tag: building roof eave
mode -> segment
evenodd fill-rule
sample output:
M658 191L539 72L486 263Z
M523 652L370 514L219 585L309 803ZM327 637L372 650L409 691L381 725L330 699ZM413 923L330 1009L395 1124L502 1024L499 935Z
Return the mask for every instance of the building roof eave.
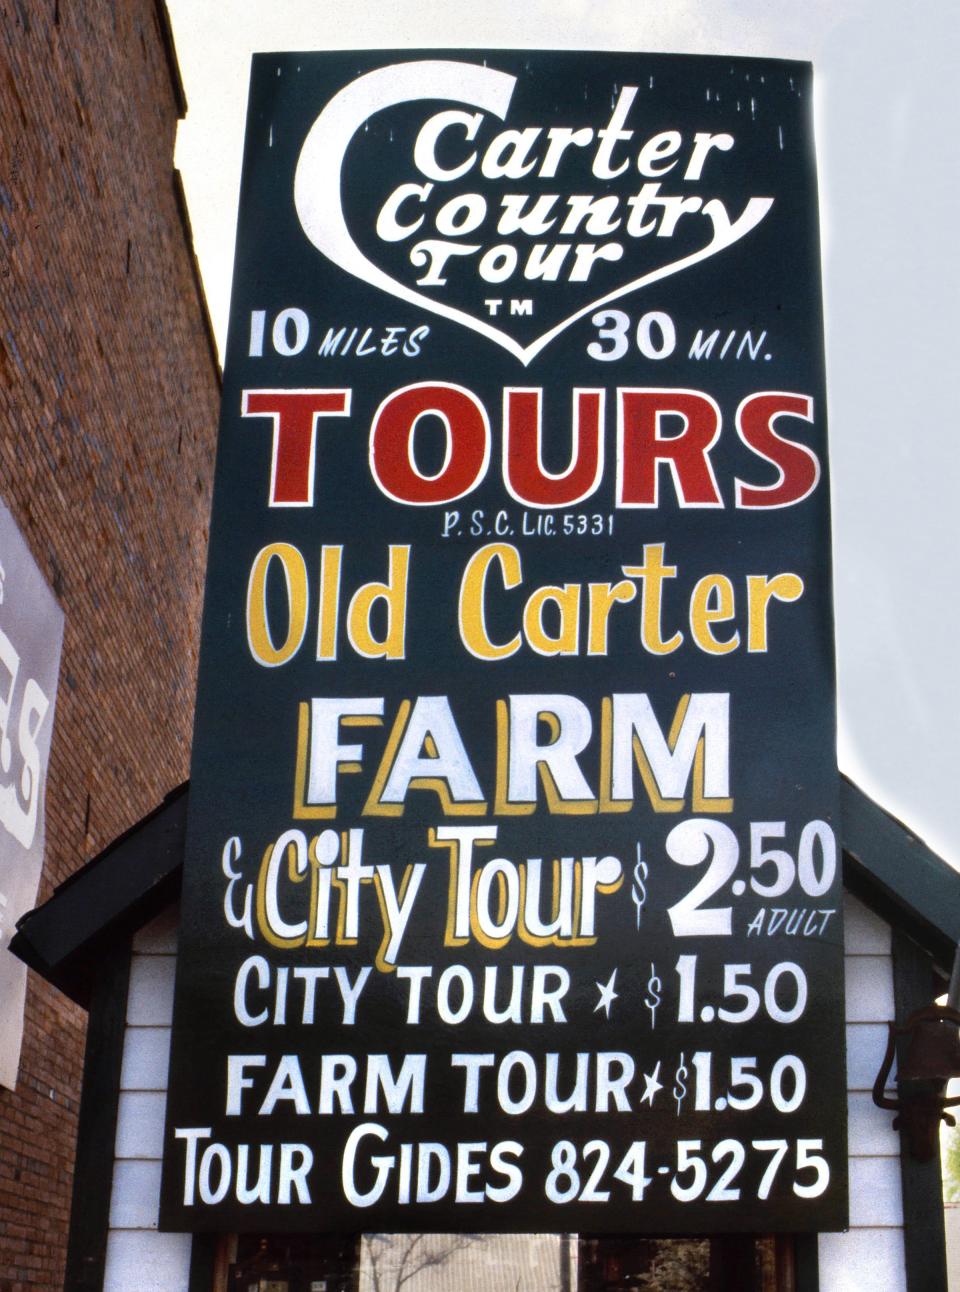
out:
M22 916L9 947L18 957L82 1006L87 1007L102 947L128 936L179 895L189 798L187 782L169 794L162 804L60 885L45 903Z
M844 856L844 880L847 887L893 925L901 928L932 955L938 968L949 975L956 947L960 944L960 874L903 823L871 799L847 777L842 777L840 814Z

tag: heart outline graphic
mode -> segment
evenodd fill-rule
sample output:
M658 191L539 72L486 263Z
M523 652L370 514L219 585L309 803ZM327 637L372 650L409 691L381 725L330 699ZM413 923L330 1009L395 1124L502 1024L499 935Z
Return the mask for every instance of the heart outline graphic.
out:
M346 225L342 203L343 170L347 147L357 132L373 113L401 103L427 99L441 99L481 109L505 121L517 77L493 68L451 60L436 59L393 64L366 73L339 90L317 116L302 146L294 177L294 203L303 231L317 250L340 269L388 294L473 330L507 350L526 367L554 338L586 315L625 296L689 268L725 250L754 229L768 213L775 199L767 197L750 197L739 217L731 223L721 202L715 198L706 202L701 211L712 218L713 236L704 247L630 280L573 312L525 346L489 322L455 306L431 298L386 273L360 250Z

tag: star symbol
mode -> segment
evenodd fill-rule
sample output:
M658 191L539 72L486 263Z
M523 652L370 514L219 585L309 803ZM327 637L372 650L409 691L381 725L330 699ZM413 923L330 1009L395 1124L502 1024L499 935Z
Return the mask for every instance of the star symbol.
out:
M661 1063L659 1060L652 1074L644 1074L645 1090L639 1102L648 1102L652 1109L654 1097L656 1093L663 1088L662 1084L658 1079Z
M614 988L617 972L615 968L606 984L596 983L600 996L593 1012L598 1012L602 1009L609 1020L611 1007L614 1000L619 998Z

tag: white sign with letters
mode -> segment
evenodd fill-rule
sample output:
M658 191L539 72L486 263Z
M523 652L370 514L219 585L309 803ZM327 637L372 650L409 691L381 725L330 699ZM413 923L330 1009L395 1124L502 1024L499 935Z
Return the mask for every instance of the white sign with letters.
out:
M44 855L44 803L64 621L64 616L7 507L0 502L0 1084L12 1089L16 1083L22 1037L27 968L7 950L19 918L35 904Z

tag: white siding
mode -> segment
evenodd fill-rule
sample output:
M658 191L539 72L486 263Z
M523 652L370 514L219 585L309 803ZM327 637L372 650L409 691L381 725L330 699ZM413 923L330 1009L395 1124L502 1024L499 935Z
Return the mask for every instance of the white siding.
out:
M131 962L126 1024L131 1027L144 1026L158 1026L169 1028L172 1020L173 996L176 956L171 954L144 954L134 950Z
M847 954L845 958L845 979L846 1019L848 1023L870 1023L880 1019L886 1020L894 1017L894 1000L890 956Z
M121 1088L128 1091L162 1091L166 1090L170 1045L170 1028L165 1026L139 1026L128 1028L125 1036L121 1078Z
M860 1157L897 1157L899 1153L899 1133L893 1129L893 1113L876 1107L869 1092L852 1090L848 1094L848 1139L849 1151Z
M174 906L138 933L133 944L122 1065L104 1292L185 1292L189 1279L191 1235L158 1233L161 1156L169 1058L178 911Z
M894 1015L891 927L848 894L844 897L850 1198L850 1230L843 1234L824 1234L819 1237L820 1292L860 1292L869 1286L887 1292L906 1292L898 1134L892 1130L892 1114L876 1108L870 1093L887 1044L887 1023Z
M191 1235L168 1234L138 1229L117 1229L110 1232L106 1261L104 1292L185 1292L188 1286L191 1246Z
M905 1277L902 1230L895 1228L854 1228L845 1234L823 1234L819 1240L820 1292L864 1292L868 1288L874 1292L898 1292L906 1287Z
M883 919L847 893L844 901L845 947L847 956L870 955L879 955L890 956L892 951L892 930L890 925Z
M115 1161L110 1214L110 1229L157 1229L158 1219L161 1162L152 1160L133 1159Z
M846 1031L847 1053L847 1073L848 1091L871 1091L885 1051L888 1034L886 1023L861 1023L847 1023ZM895 1061L890 1081L895 1081L896 1067Z
M115 1156L119 1159L159 1160L162 1156L162 1148L165 1107L165 1092L150 1092L121 1090L120 1094L115 1149Z

